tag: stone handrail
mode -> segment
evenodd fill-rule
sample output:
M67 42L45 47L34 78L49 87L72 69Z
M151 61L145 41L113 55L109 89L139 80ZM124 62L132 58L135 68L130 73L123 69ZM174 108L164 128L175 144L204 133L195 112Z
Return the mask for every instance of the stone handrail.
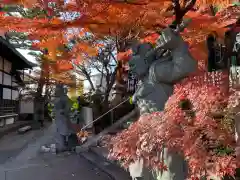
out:
M117 121L111 126L107 128L98 134L94 136L89 138L87 142L82 145L77 147L76 150L79 153L87 150L92 146L96 145L99 140L101 140L102 137L112 131L119 127L120 125L128 121L130 118L137 117L138 113L138 109L137 108L135 109L123 117L121 118Z
M130 98L127 98L127 99L123 101L114 107L109 110L105 113L98 117L90 123L82 127L81 130L82 131L86 129L88 127L102 118L102 117L111 112L115 109L117 108L124 103L128 101L129 101Z

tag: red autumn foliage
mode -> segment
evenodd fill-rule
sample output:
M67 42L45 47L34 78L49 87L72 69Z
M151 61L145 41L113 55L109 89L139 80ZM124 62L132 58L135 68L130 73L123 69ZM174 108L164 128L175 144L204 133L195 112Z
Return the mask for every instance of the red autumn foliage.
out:
M154 33L150 35L149 35L142 40L142 43L150 43L154 45L155 45L160 35L158 33Z
M186 79L180 84L176 85L175 92L173 96L168 100L164 112L160 113L155 113L142 117L127 130L121 133L112 140L112 155L114 159L123 160L124 165L127 165L138 157L144 157L147 166L156 167L160 169L167 169L159 160L156 155L156 151L160 151L164 142L169 149L178 150L184 154L190 166L190 175L197 177L202 171L207 170L208 174L214 173L221 176L225 173L231 174L236 166L235 159L231 156L221 156L209 150L210 146L215 146L220 143L234 147L232 134L224 129L221 123L217 123L209 114L211 111L215 111L224 107L227 97L226 91L222 87L212 83L206 83L205 76L208 81L211 75L199 74ZM143 0L142 2L136 1L99 1L87 0L70 1L64 4L63 1L49 0L38 1L34 0L29 1L23 0L4 0L2 3L22 4L28 7L32 5L41 7L48 12L51 18L35 18L33 19L12 17L0 15L0 20L1 28L6 31L10 29L19 32L27 32L31 36L41 41L41 48L48 48L49 55L46 57L55 61L61 60L56 55L58 47L63 44L68 39L64 37L68 28L86 28L95 35L97 39L107 36L119 36L123 38L127 37L130 31L139 33L139 37L143 38L142 34L148 30L156 31L156 27L164 26L172 22L174 15L165 15L164 11L169 7L169 2L163 0L159 1L153 0L154 1ZM202 60L206 59L206 53L200 45L204 43L206 35L211 31L224 32L227 25L231 22L236 20L235 14L239 11L239 7L235 8L231 7L217 14L217 17L204 16L197 12L188 13L186 16L192 18L192 22L188 28L183 34L185 40L189 42L189 45L197 59ZM60 9L66 12L71 12L75 11L83 15L68 21L61 20L54 16L54 12L50 10L48 6L52 2L56 2L56 10ZM179 100L183 95L192 102L196 117L191 120L178 106ZM95 55L97 51L84 43L75 48L68 60L72 59L73 55L80 50ZM196 5L209 4L228 6L229 0L214 1L210 0L205 1L199 0ZM145 40L154 44L155 37L145 38ZM199 65L204 69L205 64L200 60ZM209 163L209 160L215 161L214 164ZM57 38L51 40L52 36ZM128 55L123 58L128 59Z
M206 172L209 176L214 174L220 177L226 174L233 175L237 166L237 162L233 155L222 155L217 153L216 150L220 145L234 149L235 145L234 133L226 129L224 125L211 116L212 113L222 111L227 105L228 96L225 86L222 82L226 81L226 75L222 72L205 73L201 72L185 79L180 83L176 85L174 93L166 103L164 111L141 116L139 120L135 122L126 130L113 137L109 146L111 150L110 157L121 161L125 167L138 158L143 157L146 166L160 169L164 167L161 160L156 153L162 150L163 144L171 150L182 153L188 162L189 166L189 178L200 178L200 175ZM192 119L187 112L180 109L179 104L183 97L192 103L192 111L196 114ZM215 78L221 76L217 84L212 84Z
M117 54L117 57L118 61L128 62L130 59L131 53L132 55L132 51L130 48L129 50L125 52L121 52Z

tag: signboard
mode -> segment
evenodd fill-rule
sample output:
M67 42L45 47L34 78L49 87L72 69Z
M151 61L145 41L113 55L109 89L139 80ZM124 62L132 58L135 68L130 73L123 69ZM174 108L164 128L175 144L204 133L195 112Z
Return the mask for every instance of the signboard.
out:
M240 33L239 31L236 35L235 41L233 49L233 52L239 52L240 48Z

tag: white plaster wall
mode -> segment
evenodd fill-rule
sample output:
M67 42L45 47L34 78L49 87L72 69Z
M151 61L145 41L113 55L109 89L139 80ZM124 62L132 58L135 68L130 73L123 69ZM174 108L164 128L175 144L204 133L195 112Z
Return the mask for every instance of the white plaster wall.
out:
M19 96L19 92L15 90L12 90L12 100L18 100Z
M11 101L11 89L5 88L3 88L3 99L10 99Z
M6 126L7 125L15 123L14 122L14 118L7 118L5 121Z
M11 86L11 80L12 82L11 75L9 75L5 73L4 73L3 77L4 75L3 79L4 77L3 81L4 79L3 83L4 85L8 85Z
M31 114L32 113L33 115L34 111L34 105L33 100L21 100L20 105L20 114L25 114L23 113Z

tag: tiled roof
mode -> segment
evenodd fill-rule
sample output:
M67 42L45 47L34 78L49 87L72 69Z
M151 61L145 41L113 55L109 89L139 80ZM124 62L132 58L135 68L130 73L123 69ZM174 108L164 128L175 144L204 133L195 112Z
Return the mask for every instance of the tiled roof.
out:
M20 65L23 67L26 68L31 68L35 66L37 66L37 65L32 63L26 59L23 55L14 48L13 45L12 45L5 40L4 38L0 37L0 45L1 45L7 48L8 50L9 51L4 53L11 53L18 57L22 62L19 63L25 63ZM3 50L2 48L1 50Z

